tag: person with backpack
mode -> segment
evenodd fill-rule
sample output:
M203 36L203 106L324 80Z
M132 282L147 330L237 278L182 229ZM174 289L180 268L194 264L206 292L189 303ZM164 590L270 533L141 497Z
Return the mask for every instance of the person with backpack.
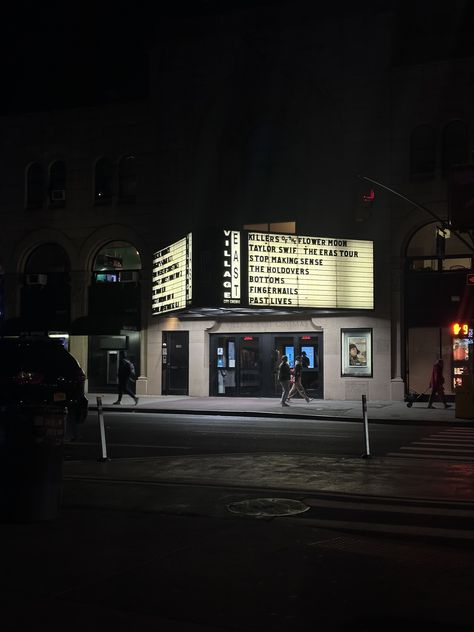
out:
M135 368L132 362L127 357L125 351L120 360L117 374L118 378L118 399L112 405L117 405L121 404L123 393L128 394L134 401L137 406L139 399L133 392L130 387L130 380L135 380Z

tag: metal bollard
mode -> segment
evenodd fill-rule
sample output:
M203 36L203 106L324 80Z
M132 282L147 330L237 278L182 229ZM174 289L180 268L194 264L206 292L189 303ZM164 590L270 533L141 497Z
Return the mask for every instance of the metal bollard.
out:
M361 458L370 458L369 432L368 423L367 404L366 395L362 395L362 410L363 414L364 432L364 437L365 451Z
M97 461L108 461L110 460L107 455L107 449L106 440L104 419L102 405L102 397L97 395L97 404L99 425L101 442L101 448L102 456Z

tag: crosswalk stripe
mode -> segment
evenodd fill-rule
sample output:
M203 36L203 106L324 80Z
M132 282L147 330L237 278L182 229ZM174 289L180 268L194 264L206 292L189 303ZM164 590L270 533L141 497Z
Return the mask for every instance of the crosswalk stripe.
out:
M405 505L373 503L366 503L346 501L305 498L302 502L312 508L326 508L343 509L375 512L412 514L417 515L429 515L453 517L466 517L474 519L474 502L471 509L453 509L446 507L429 507Z
M462 461L470 464L473 460L472 455L474 455L474 428L447 428L416 440L405 446L400 446L399 451L388 453L387 456L399 458L403 456L410 458L427 459L441 459L453 461Z
M413 442L413 445L421 445L434 446L445 445L451 447L460 447L458 448L467 447L474 447L474 442L464 442L462 443L450 441L439 441L427 440L425 441L417 441Z
M437 528L403 525L394 525L382 523L354 522L350 521L317 519L306 518L304 519L299 519L299 524L309 525L320 528L340 530L361 531L379 532L405 535L468 540L474 540L474 531L466 530L454 530L443 528ZM285 521L297 519L289 519L285 517Z
M432 452L443 452L466 453L474 453L474 449L454 448L450 448L444 447L440 448L429 446L427 446L426 449ZM421 450L424 448L411 445L412 446L403 446L399 449L404 450Z
M452 460L461 461L467 463L474 462L474 457L464 456L446 455L446 460L454 461ZM423 454L411 453L408 458L415 458L436 459L441 459L443 456L438 456L431 454ZM407 458L408 456L407 454L399 453L388 453L387 456L392 457L403 458Z

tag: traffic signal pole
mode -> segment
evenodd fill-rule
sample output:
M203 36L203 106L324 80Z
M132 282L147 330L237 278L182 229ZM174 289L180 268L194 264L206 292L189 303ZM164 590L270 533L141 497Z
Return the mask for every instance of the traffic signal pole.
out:
M463 243L468 247L470 251L474 253L474 245L470 243L459 234L459 232L449 226L446 221L440 217L430 209L423 205L418 203L392 188L367 176L359 174L356 176L362 180L369 182L391 193L404 200L415 207L427 213L441 224L443 228L447 228Z

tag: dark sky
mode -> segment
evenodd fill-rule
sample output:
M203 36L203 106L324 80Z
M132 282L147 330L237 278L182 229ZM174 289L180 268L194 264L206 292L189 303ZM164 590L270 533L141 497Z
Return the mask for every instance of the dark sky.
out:
M127 5L118 3L90 5L79 1L73 5L66 1L52 5L34 1L10 6L1 17L4 30L0 43L2 80L3 86L1 104L2 111L25 111L104 102L116 99L141 97L146 93L147 81L147 50L153 23L147 22L132 1Z
M40 2L36 0L10 0L10 4L2 7L2 35L0 39L0 67L3 87L0 108L1 113L30 111L144 98L148 90L148 50L161 36L185 17L234 11L262 5L269 11L272 6L285 4L297 11L300 4L309 4L303 0L171 0L167 3L133 1L97 2ZM474 2L470 0L383 0L361 0L357 3L349 2L318 3L309 1L316 17L328 13L342 16L356 12L367 12L393 9L397 32L394 63L414 63L452 57L474 56Z

